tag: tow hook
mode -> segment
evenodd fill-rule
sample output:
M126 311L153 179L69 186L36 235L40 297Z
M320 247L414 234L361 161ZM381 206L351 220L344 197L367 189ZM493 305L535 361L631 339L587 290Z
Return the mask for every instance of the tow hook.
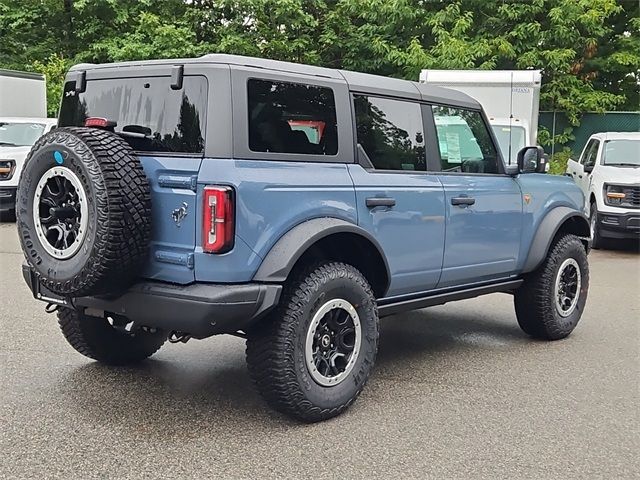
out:
M174 331L172 331L169 335L167 340L171 343L186 343L191 339L191 335L184 332Z
M51 303L47 303L47 304L45 307L45 312L50 314L55 312L59 309L60 305L58 304Z

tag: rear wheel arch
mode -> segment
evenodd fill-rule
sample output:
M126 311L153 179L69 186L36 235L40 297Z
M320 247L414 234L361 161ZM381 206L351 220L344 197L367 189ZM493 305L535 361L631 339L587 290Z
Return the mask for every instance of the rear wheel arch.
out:
M390 279L389 267L381 246L371 235L359 226L337 218L319 218L304 222L291 229L277 241L264 259L254 277L253 281L283 283L295 272L312 262L320 260L327 261L338 261L350 264L360 271L370 284L377 299L384 296L388 288Z
M580 212L568 207L556 207L547 214L540 224L535 234L529 250L527 258L523 267L523 273L527 273L536 269L545 259L554 239L559 235L566 234L572 234L581 238L586 249L589 247L590 227L589 220Z

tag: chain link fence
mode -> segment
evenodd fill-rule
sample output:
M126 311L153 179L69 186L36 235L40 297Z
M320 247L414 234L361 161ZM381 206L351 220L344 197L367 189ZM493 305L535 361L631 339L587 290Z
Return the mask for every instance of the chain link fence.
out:
M604 113L586 113L582 115L579 126L573 127L572 134L574 139L562 144L557 143L544 146L545 151L550 154L553 154L560 151L565 147L570 148L574 155L579 155L590 136L595 133L602 132L640 132L640 112L606 112ZM560 112L546 112L540 112L539 119L539 128L543 127L548 130L552 138L557 134L562 133L565 128L571 127L570 123L564 113Z

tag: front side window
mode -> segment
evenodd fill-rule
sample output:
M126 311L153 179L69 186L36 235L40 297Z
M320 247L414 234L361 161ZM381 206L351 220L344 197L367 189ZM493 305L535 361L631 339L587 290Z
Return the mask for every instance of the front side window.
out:
M478 173L487 173L491 174L500 173L497 153L489 132L480 112L458 108L434 106L433 113L437 134L441 160L441 169L445 172Z
M422 171L426 170L425 159L425 148L421 108L419 104L413 102L396 100L360 95L354 95L354 103L356 120L357 142L364 151L375 169L392 170L414 170Z
M589 156L595 142L595 140L590 140L586 145L578 161L579 163L584 165L586 158Z
M75 82L66 82L58 126L84 126L87 118L94 117L103 118L112 123L114 132L123 137L135 151L186 153L198 154L203 152L207 101L207 79L202 76L185 76L182 89L172 90L170 77L152 77L88 80L85 92L75 93Z
M599 148L599 144L600 142L596 140L592 140L592 144L590 148L586 152L584 160L584 166L591 167L595 165Z
M265 152L322 155L336 155L338 150L336 112L334 94L331 88L303 84L256 79L248 79L249 148L255 152Z
M43 133L46 125L40 123L4 121L0 120L0 146L32 146Z

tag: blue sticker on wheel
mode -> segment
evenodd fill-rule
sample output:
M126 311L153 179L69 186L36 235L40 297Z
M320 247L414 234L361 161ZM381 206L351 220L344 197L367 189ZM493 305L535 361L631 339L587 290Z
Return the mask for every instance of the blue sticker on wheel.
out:
M62 165L64 161L64 159L62 153L59 151L55 151L53 156L55 160L58 165Z

